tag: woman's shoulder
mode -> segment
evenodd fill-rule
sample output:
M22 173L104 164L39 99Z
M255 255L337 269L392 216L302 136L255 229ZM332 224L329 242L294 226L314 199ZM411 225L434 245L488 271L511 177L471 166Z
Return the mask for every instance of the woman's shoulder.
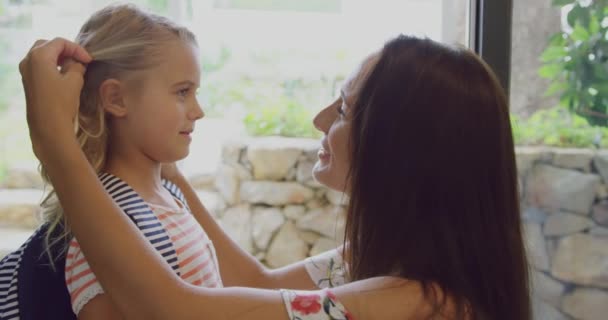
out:
M384 276L357 281L332 289L333 292L355 319L426 319L435 312L436 306L441 306L433 319L451 319L450 315L454 312L454 306L449 297L445 297L438 285L432 285L425 289L421 282L400 277Z

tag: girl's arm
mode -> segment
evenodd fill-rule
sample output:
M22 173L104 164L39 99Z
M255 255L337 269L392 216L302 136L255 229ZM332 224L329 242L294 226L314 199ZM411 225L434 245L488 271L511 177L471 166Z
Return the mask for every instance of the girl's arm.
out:
M117 308L106 294L102 294L97 296L89 301L82 309L78 315L78 320L100 320L115 319L117 320L124 319Z
M194 216L212 241L216 250L220 266L220 272L224 286L239 286L271 289L276 288L309 289L316 289L317 287L306 270L304 261L298 262L282 268L273 270L267 268L254 257L245 251L234 241L228 236L202 204L195 191L182 174L178 173L174 165L169 169L166 164L163 168L164 171L172 171L171 175L165 175L168 179L178 186L184 195Z

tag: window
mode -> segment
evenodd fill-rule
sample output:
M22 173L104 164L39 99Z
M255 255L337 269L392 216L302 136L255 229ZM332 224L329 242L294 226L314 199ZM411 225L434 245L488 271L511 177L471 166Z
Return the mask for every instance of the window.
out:
M601 265L608 261L607 195L604 191L608 181L605 148L608 144L607 118L608 102L608 70L606 66L608 42L608 14L606 1L586 0L523 1L523 0L500 2L513 4L513 25L493 23L504 18L504 13L499 11L490 12L487 18L495 22L487 22L494 37L493 42L507 43L512 33L511 57L497 51L491 56L500 74L510 74L510 78L502 76L510 86L511 114L517 149L523 213L532 270L534 310L537 319L604 319L608 297L605 280L608 273ZM501 46L492 45L493 50ZM480 1L487 4L494 1Z
M467 26L467 0L414 0L394 1L322 0L306 1L284 0L208 0L202 1L180 0L137 0L137 4L154 12L168 16L191 29L197 36L202 51L203 73L201 96L207 115L206 120L200 123L193 144L193 152L184 166L194 171L210 171L215 169L222 141L231 137L247 134L319 137L311 122L313 115L333 99L343 80L365 56L380 48L384 41L400 33L404 33L426 36L440 41L466 43ZM113 2L104 0L68 1L51 0L21 1L0 0L0 97L0 176L13 166L33 166L35 161L27 144L27 131L23 116L23 100L16 65L35 39L59 36L73 39L81 25L95 10Z

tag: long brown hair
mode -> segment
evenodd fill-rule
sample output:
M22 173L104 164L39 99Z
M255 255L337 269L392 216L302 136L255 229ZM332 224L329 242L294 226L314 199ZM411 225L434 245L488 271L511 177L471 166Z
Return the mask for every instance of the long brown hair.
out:
M528 289L528 267L522 236L514 149L506 96L491 69L473 53L465 48L451 47L429 40L402 35L388 42L379 54L378 60L363 85L353 108L351 143L350 199L345 239L348 244L345 254L353 281L381 275L391 275L419 281L428 297L432 298L435 312L440 312L446 300L437 297L449 297L456 307L456 319L530 320L530 305ZM434 291L435 286L441 289L443 296Z

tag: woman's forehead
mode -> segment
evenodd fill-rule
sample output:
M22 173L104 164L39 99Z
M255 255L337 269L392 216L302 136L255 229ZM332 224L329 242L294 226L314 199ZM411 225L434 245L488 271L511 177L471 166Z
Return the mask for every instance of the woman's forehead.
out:
M359 92L366 79L367 79L374 68L380 56L377 51L364 59L357 67L346 79L342 87L342 90L347 98L354 96Z

